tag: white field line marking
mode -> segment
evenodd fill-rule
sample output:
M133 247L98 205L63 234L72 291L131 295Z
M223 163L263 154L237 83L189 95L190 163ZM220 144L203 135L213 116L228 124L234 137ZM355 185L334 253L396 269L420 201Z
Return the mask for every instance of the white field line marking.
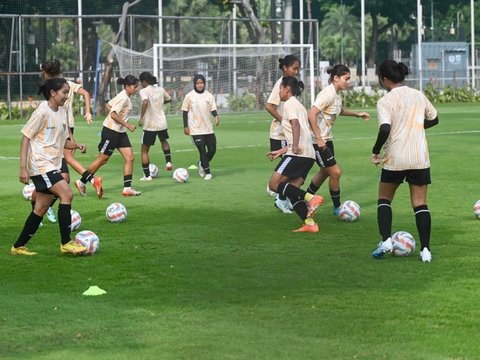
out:
M430 133L426 136L443 135L452 135L465 134L480 133L480 130L470 130L468 131L462 131L444 132ZM265 144L245 145L232 145L220 147L216 149L236 149L249 148L264 147L268 145L266 142ZM355 137L351 138L334 138L334 141L369 140L375 140L375 137ZM196 147L185 149L178 149L173 151L174 153L187 152L195 152L197 151ZM0 156L0 160L13 160L18 161L19 157ZM140 152L134 151L134 154L140 154ZM116 154L121 155L117 152L115 152L114 155Z

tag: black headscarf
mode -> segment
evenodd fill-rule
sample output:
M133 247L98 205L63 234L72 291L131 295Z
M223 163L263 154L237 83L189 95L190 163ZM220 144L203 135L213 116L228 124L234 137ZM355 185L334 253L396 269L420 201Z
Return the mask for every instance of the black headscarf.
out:
M193 85L195 92L202 94L205 90L205 86L204 88L201 92L197 90L196 85L197 80L199 80L199 79L203 81L206 87L206 81L204 76L200 74L196 74L193 79Z

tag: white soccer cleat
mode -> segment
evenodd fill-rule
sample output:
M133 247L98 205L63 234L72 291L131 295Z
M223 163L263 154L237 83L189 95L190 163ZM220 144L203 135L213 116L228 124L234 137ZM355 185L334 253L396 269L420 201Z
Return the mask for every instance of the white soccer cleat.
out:
M128 197L133 196L138 196L142 193L141 192L134 189L130 187L125 187L122 193L122 196Z
M171 171L173 166L172 166L171 162L167 162L165 166L165 170L170 171Z
M207 174L204 176L204 180L211 180L213 178L212 174Z
M379 243L377 247L371 255L373 257L376 259L381 259L383 258L385 253L387 253L392 252L393 248L393 246L391 238L388 238L388 239Z
M203 176L204 178L206 174L204 169L201 164L201 161L199 161L198 164L198 170L199 176L203 178Z
M56 223L57 221L54 211L52 207L49 207L46 214L48 219L51 223Z
M140 178L140 181L145 181L147 182L152 181L152 177L151 176L145 177L147 176L142 176L144 177Z
M267 186L266 191L269 196L273 197L277 197L278 195L278 194L270 189L268 183Z
M289 207L289 202L286 200L282 200L278 198L275 201L275 207L276 207L281 211L286 214L291 214L292 212Z
M425 247L420 253L420 255L422 262L431 262L432 258L431 252Z

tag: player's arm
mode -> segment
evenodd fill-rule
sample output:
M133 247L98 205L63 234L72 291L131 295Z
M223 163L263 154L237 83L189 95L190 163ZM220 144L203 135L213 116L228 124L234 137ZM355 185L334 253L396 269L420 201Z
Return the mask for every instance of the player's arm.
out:
M388 138L391 130L391 125L387 123L385 123L380 125L379 131L376 142L372 150L372 155L371 160L373 164L378 165L380 162L380 152L383 145L384 145Z
M364 121L368 121L370 118L370 114L366 112L357 112L342 108L340 115L346 116L361 117Z
M272 160L276 159L276 158L280 157L288 151L288 147L284 147L278 150L270 151L266 154L269 159Z
M424 121L424 129L427 129L431 127L436 126L439 122L438 116L431 120L425 118Z
M20 161L19 163L20 167L19 176L19 180L21 183L28 184L29 182L29 178L27 168L27 156L30 140L27 136L23 135L21 140L20 153Z
M299 147L300 131L300 124L298 120L299 119L290 119L290 121L292 128L292 138L293 136L292 143L292 152L295 154L301 154L301 150Z
M78 149L83 153L87 152L86 151L86 145L82 144L78 144L75 142L67 139L65 143L64 148L70 150L74 150Z
M186 135L190 135L190 133L188 123L188 111L183 111L183 120L184 134Z
M132 133L136 128L136 126L127 122L115 111L111 111L110 113L110 117L116 122L130 130Z
M149 104L149 101L146 99L145 98L142 102L140 117L138 125L141 126L143 126L144 122L144 116Z
M91 97L88 91L86 90L82 87L76 92L80 95L84 97L85 109L85 114L84 116L88 124L92 124L93 122L93 117L91 111Z
M211 113L214 118L215 127L216 125L217 127L220 123L220 122L217 110L213 110L212 112L211 110Z
M169 103L172 101L172 98L166 90L164 90L164 100L163 102L164 104Z
M310 127L315 136L319 148L324 148L326 145L321 135L321 133L316 120L317 116L318 115L320 111L317 107L313 106L312 107L308 112L308 119Z
M280 122L282 121L282 117L277 110L278 106L274 104L270 103L267 102L265 106L266 111L272 115L276 121Z

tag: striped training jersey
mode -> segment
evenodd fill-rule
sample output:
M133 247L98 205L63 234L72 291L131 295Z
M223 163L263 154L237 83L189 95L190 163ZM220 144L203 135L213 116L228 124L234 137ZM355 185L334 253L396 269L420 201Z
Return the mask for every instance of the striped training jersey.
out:
M280 85L282 81L283 77L281 77L275 84L269 97L266 102L277 106L277 112L281 115L283 115L284 102L280 100ZM285 138L282 127L281 123L275 119L273 119L270 126L270 138L277 140L284 140Z
M437 116L437 111L423 93L407 86L400 86L393 89L383 96L377 103L377 113L379 125L386 124L390 124L391 128L389 136L383 148L383 169L395 171L414 169L422 169L429 168L430 164L428 148L424 127L424 120L434 120Z
M32 114L27 122L23 127L21 131L25 137L30 138L27 156L27 170L30 176L41 175L61 168L64 147L69 134L67 123L67 115L64 107L60 106L56 112L49 107L47 101L43 101Z
M283 112L282 126L288 146L287 156L288 155L311 158L314 159L315 157L313 145L311 137L311 131L308 120L308 114L305 108L297 98L292 96L284 103ZM292 152L293 136L291 121L293 119L298 119L300 126L299 148L302 150L301 154L295 154Z
M217 110L215 99L213 95L206 90L202 93L198 93L194 90L191 90L185 97L181 109L188 112L188 124L190 132L190 135L200 135L213 134L214 132L211 119L211 112Z
M140 90L139 94L142 101L148 100L148 105L145 112L144 117L144 122L143 129L146 131L159 131L167 129L167 122L163 107L165 100L171 100L170 95L161 87L149 85L148 86Z
M73 109L74 93L78 93L78 91L83 87L80 84L67 80L67 82L70 88L68 95L68 97L63 106L64 107L67 114L67 122L69 127L72 128L74 127L74 118Z
M320 111L317 115L317 126L319 127L322 138L325 141L333 139L333 126L336 119L342 110L342 100L340 96L336 91L334 85L330 84L317 95L313 105L315 107ZM312 141L316 144L316 139L312 131Z
M122 125L115 121L111 116L112 112L116 112L124 121L128 122L130 113L133 107L130 99L125 90L123 90L107 103L112 107L106 119L104 120L103 125L108 128L117 132L123 133L126 132L126 128Z

